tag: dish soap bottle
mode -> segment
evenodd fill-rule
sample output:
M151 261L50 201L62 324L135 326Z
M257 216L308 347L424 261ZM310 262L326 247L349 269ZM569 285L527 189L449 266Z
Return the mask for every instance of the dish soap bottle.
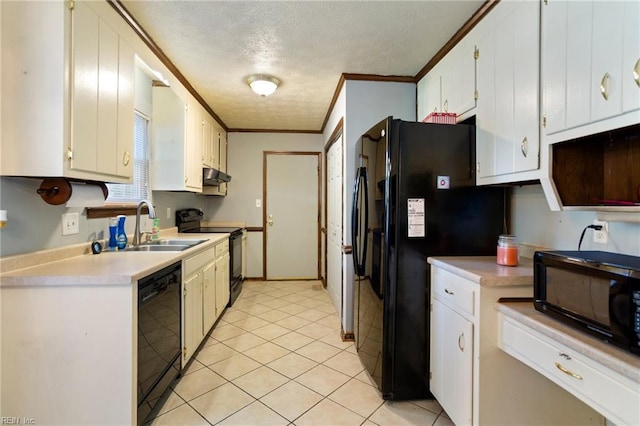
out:
M155 241L159 240L159 234L160 230L159 225L159 218L157 217L156 216L153 220L152 236L152 240Z
M117 241L117 246L119 250L125 249L128 241L127 236L125 232L125 222L126 216L122 215L117 216L118 220Z
M108 245L109 251L116 251L118 247L117 237L118 225L118 219L115 217L111 217L109 220L109 240Z

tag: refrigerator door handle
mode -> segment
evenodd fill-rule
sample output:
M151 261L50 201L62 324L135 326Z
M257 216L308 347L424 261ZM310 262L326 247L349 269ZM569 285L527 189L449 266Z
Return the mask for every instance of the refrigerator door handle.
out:
M357 172L354 187L352 213L352 236L353 258L355 274L359 276L364 276L365 272L368 232L368 216L369 212L368 199L368 182L366 168L361 166ZM359 247L360 227L361 224L359 215L360 211L358 207L361 199L361 194L360 192L361 184L363 184L364 200L364 237L362 243L362 251ZM362 259L359 257L362 252Z
M364 220L364 228L363 243L362 258L360 267L362 276L366 275L365 274L365 269L367 254L368 244L369 222L369 192L367 170L364 166L360 170L364 185L364 203L365 207Z
M356 173L356 177L354 185L352 207L351 227L352 247L352 255L354 266L354 273L359 276L359 269L358 252L359 254L357 236L358 238L358 203L359 199L360 177L360 169L358 169Z

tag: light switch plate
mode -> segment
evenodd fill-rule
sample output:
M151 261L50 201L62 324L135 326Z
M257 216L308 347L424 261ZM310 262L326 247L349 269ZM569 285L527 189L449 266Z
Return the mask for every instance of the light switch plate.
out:
M261 201L261 199L256 199L256 208L260 208L262 204Z
M76 211L75 213L66 213L62 214L62 236L77 234L79 233L79 215Z

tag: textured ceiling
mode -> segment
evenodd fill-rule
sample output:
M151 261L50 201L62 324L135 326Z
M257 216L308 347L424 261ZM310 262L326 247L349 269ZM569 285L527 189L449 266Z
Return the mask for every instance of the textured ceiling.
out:
M342 73L406 76L414 77L433 56L481 6L485 1L279 1L122 1L122 3L229 129L266 129L320 131ZM246 84L246 78L253 73L271 74L283 81L276 93L266 98L255 95Z

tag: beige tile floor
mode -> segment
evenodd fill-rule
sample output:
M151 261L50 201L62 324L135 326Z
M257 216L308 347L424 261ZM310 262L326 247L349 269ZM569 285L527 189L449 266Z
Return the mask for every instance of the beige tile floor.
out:
M382 400L380 394L361 364L352 342L342 342L338 317L326 291L318 281L282 282L251 282L245 282L243 292L233 306L228 309L200 349L182 377L178 379L152 421L152 425L323 425L363 425L367 426L426 425L448 426L453 424L435 400L391 402Z

